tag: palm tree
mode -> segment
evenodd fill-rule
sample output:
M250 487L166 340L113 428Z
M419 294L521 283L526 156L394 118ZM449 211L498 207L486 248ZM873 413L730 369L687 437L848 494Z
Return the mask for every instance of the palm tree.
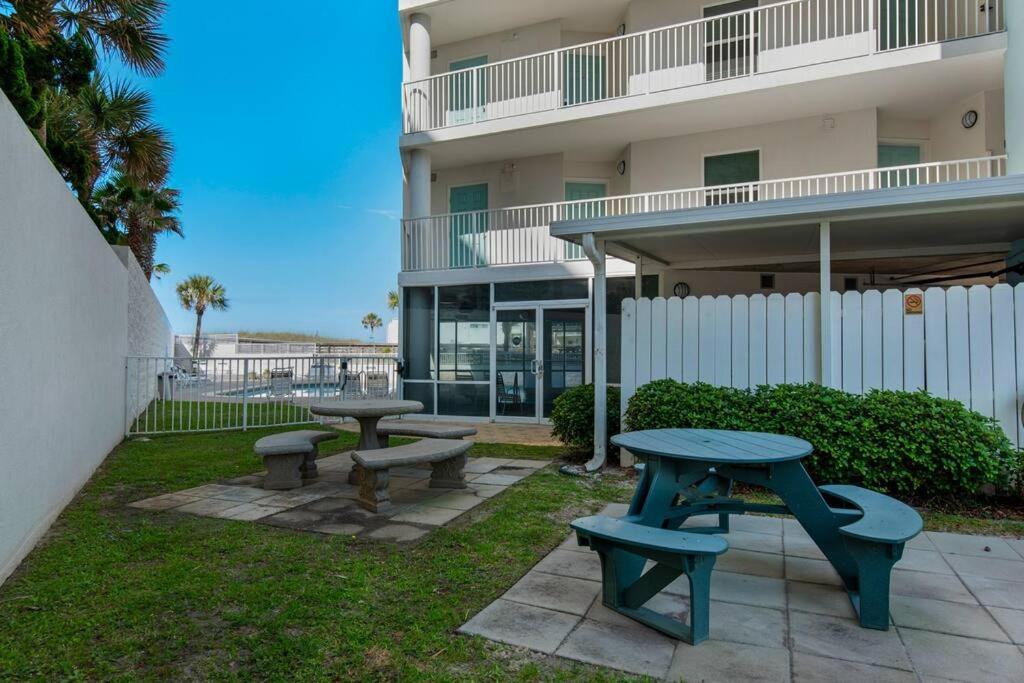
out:
M114 233L117 238L123 237L135 256L147 278L151 279L155 265L156 237L163 233L183 234L178 212L180 204L180 194L178 190L164 187L138 184L126 175L118 174L97 191L94 198L94 212L102 227Z
M138 72L150 76L159 74L164 68L163 57L170 39L160 31L160 24L167 7L165 0L0 0L0 27L24 36L43 48L56 36L68 38L79 37L95 50L101 50L117 57L121 61Z
M396 310L399 305L399 295L397 290L390 290L387 294L387 305L390 310Z
M157 280L161 280L165 276L171 273L171 269L169 264L161 262L162 263L156 263L153 268L153 275Z
M197 358L198 354L203 316L208 308L222 311L228 309L229 305L224 286L214 280L210 275L193 275L177 284L176 291L181 305L187 311L194 311L196 315L196 324L193 345L193 358Z
M373 337L375 329L381 327L383 323L380 317L374 313L367 313L362 319L362 326L370 331L371 343L373 342Z

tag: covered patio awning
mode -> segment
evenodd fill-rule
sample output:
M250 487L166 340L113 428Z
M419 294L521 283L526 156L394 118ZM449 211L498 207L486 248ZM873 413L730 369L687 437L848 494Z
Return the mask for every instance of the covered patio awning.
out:
M596 260L609 256L638 260L665 268L695 269L699 268L738 269L743 267L811 264L820 274L820 292L827 293L831 288L832 263L963 256L973 254L1009 254L1013 242L1024 239L1024 174L976 180L765 201L755 201L653 213L560 221L550 224L551 235L582 245L595 264L595 280L604 279ZM595 414L600 424L606 405L606 339L603 307L595 307L594 344ZM822 383L829 384L830 367L829 295L820 297ZM604 464L607 425L595 424L595 458L588 464L593 470ZM595 281L595 292L604 285Z

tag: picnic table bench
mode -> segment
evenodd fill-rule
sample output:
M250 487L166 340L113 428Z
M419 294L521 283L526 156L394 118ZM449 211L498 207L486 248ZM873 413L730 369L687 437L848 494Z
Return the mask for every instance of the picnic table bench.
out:
M255 454L261 457L267 472L263 485L264 489L279 490L293 489L301 487L304 479L315 479L318 474L316 459L318 455L318 443L339 438L339 433L335 431L299 430L275 434L259 439L254 446Z
M403 436L442 439L454 439L459 440L469 436L475 436L477 432L476 428L432 423L422 423L408 422L404 420L398 420L387 422L380 422L377 426L378 440L382 447L388 447L391 436Z
M710 580L716 557L728 548L727 542L718 536L698 534L662 529L599 515L574 520L571 525L576 532L579 545L592 548L600 554L602 569L602 601L605 606L668 634L695 645L709 638ZM690 616L688 625L642 606L652 597L684 573L688 578L690 590ZM640 578L634 578L619 562L625 558L623 551L654 561L656 565Z
M352 456L355 463L361 467L361 475L359 479L359 504L372 512L386 511L391 505L389 489L390 468L412 466L429 462L432 470L429 486L433 488L446 488L457 489L466 488L464 471L467 451L473 446L473 442L445 439L423 439L406 445L387 448L355 451Z

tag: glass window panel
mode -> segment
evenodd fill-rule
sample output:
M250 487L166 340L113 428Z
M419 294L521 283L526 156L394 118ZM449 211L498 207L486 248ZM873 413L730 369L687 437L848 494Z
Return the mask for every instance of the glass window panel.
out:
M490 410L489 396L490 390L489 384L445 383L437 384L438 392L438 415L477 417L488 417Z
M489 379L490 337L489 310L490 288L488 284L439 288L439 320L438 329L439 351L439 379L443 381L485 381Z
M495 301L507 302L512 301L531 301L556 300L587 299L589 295L587 279L565 279L561 280L528 281L499 283L495 283Z
M434 289L430 287L407 287L403 289L404 317L404 354L407 365L405 375L405 379L433 379L435 370L434 353Z
M413 382L405 381L403 384L403 395L405 400L414 400L423 403L424 407L423 414L431 415L434 414L434 382Z
M496 403L498 416L536 417L536 377L534 373L537 350L536 310L532 309L518 310L498 310L497 315L496 346Z

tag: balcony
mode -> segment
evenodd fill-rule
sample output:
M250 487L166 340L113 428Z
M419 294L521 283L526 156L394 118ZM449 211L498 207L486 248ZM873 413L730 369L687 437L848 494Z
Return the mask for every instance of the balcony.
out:
M752 76L1004 31L1006 0L819 0L790 0L761 7L442 74L403 84L404 134L421 133L535 113L590 106L606 101L636 97Z
M997 156L771 180L734 185L722 185L649 193L441 215L402 221L402 267L404 272L459 269L574 261L585 259L579 246L551 236L548 227L553 221L633 214L864 191L883 191L887 189L1005 176L1007 156Z

